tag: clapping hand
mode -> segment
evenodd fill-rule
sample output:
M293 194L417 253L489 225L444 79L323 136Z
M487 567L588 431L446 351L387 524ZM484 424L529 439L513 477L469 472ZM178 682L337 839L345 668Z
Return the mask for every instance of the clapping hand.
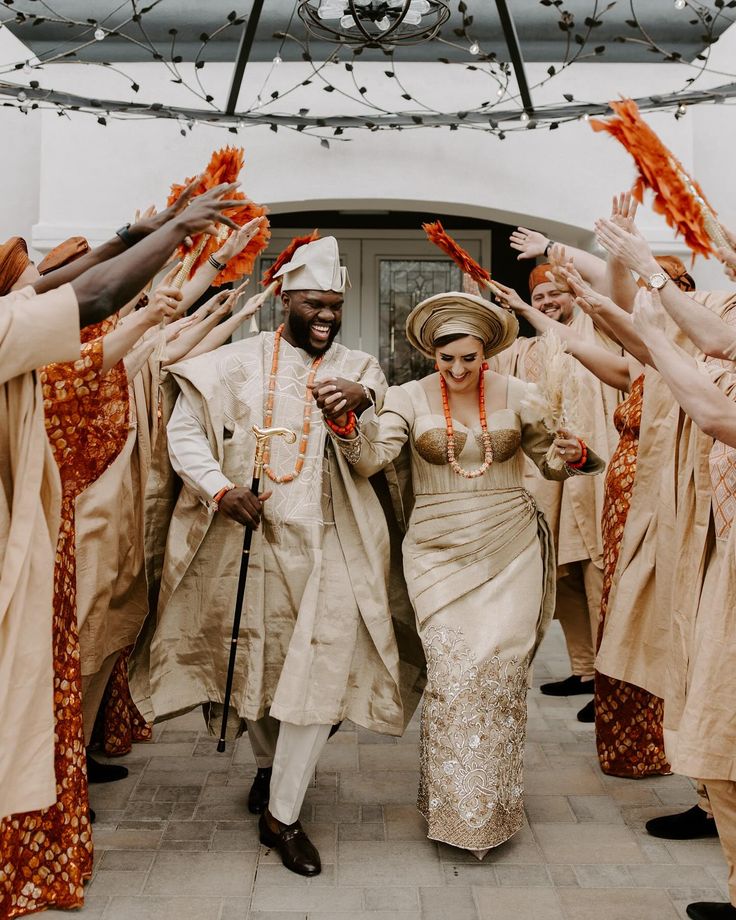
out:
M596 240L611 255L642 276L647 276L653 260L653 256L648 243L635 226L632 230L625 230L612 220L600 219L595 222Z
M510 234L510 247L520 252L516 260L532 259L545 254L546 247L550 244L550 240L540 232L532 230L523 227L519 227Z
M656 290L649 291L645 288L640 288L636 294L632 316L635 329L646 343L653 342L666 333L667 326L666 315L659 294Z

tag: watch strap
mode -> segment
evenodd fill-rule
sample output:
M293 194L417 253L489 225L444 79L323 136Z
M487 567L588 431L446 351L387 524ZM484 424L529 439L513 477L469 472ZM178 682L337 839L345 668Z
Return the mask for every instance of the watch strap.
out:
M128 248L132 247L136 241L130 231L130 223L124 225L115 231L116 234L125 245Z

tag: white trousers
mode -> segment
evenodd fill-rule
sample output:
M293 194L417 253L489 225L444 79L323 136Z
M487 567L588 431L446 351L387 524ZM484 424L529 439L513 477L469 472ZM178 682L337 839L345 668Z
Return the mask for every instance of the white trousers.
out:
M332 726L319 724L302 726L287 722L280 722L268 715L256 721L247 720L248 733L258 769L272 767L269 808L271 815L283 824L293 824L298 818L308 786L312 778L321 752L328 739Z

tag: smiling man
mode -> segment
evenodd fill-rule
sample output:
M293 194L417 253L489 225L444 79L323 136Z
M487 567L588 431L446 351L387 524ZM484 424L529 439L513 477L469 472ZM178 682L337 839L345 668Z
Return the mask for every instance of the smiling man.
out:
M146 715L159 720L202 704L213 732L219 728L244 525L255 527L243 610L230 725L247 727L258 771L249 795L249 810L261 814L259 830L261 842L278 850L286 867L305 876L320 873L320 857L299 823L299 812L317 761L333 725L346 718L373 731L398 735L404 730L404 712L399 685L399 657L388 603L389 537L381 505L369 482L354 474L330 440L313 392L328 392L335 411L364 411L372 402L382 403L387 384L376 359L334 342L340 328L347 279L334 237L303 244L280 270L284 321L281 327L171 367L181 392L167 429L171 464L184 483L169 525L156 624L149 624L149 640L137 648L130 677L133 693ZM296 444L274 437L265 461L260 497L250 491L255 445L251 425L284 427L297 433ZM152 476L152 489L160 495L161 480Z

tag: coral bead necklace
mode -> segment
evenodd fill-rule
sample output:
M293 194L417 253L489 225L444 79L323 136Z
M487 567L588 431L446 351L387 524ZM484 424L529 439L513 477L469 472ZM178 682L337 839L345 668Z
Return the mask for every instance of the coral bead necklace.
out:
M444 378L440 373L439 377L446 426L447 442L447 455L448 463L456 474L467 479L472 479L484 475L493 462L493 453L491 437L487 425L485 401L485 393L484 368L480 370L478 388L479 412L482 435L482 442L484 449L484 461L479 468L469 471L464 469L456 459L454 430L450 408L448 388Z
M318 356L312 363L307 380L304 407L301 436L299 442L298 455L293 472L281 475L275 474L269 464L270 454L270 440L268 441L264 454L263 468L269 478L276 483L285 483L293 481L300 474L303 469L311 425L312 395L312 386L314 382L317 370L322 360L322 356ZM267 399L264 414L264 427L269 429L272 425L276 383L278 368L280 344L284 326L283 323L275 332L272 361L269 379Z

